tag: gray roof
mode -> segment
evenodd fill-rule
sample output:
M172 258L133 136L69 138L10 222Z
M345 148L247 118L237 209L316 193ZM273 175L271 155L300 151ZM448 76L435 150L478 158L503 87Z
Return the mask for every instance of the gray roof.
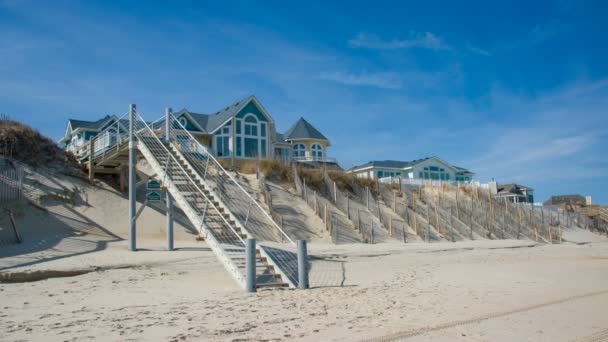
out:
M68 121L72 129L72 130L76 130L77 128L93 130L98 130L106 123L111 119L112 119L116 118L114 116L106 115L105 117L96 121L89 121L72 119L68 119Z
M531 191L533 191L533 189L525 186L513 183L509 183L511 184L501 184L497 185L497 192L503 194L507 193L516 194L522 194L522 191L526 190Z
M286 143L284 136L282 133L277 132L276 135L276 142L279 143Z
M430 157L420 159L411 161L381 160L383 161L371 161L365 164L357 166L352 167L351 170L369 167L395 168L401 169L412 166L426 160L430 158Z
M283 134L285 140L309 139L313 139L324 140L329 141L325 136L303 118L300 118L287 132Z
M406 168L411 167L429 159L438 157L426 157L424 158L418 159L410 161L383 160L377 161L369 161L368 163L350 168L349 171L370 167L387 168L402 169ZM454 168L458 171L463 172L472 173L472 172L459 166L449 165Z
M190 112L186 109L183 109L175 114L178 115L183 113L187 113L203 131L203 133L209 133L217 129L225 122L229 119L236 115L243 104L247 103L255 97L250 95L226 107L211 114L196 113Z

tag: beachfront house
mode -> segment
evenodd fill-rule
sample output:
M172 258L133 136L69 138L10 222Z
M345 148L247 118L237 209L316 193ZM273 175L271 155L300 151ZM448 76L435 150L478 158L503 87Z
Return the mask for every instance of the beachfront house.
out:
M371 161L362 165L352 167L346 171L360 178L379 179L389 177L407 179L434 180L456 182L471 182L474 173L466 169L456 166L450 164L437 157L429 157L411 161L399 161L393 160Z
M534 189L519 184L512 183L508 184L500 184L496 186L497 190L495 197L505 198L509 201L513 203L534 203L534 199L533 195Z
M207 114L193 112L185 108L174 113L174 115L181 125L174 129L185 130L215 155L219 159L229 159L232 163L247 160L270 159L278 159L289 162L293 161L310 165L321 165L330 164L337 167L336 160L327 156L327 150L331 143L329 139L310 123L301 117L295 124L284 133L277 132L274 119L266 110L255 96L251 95L213 113ZM108 120L118 120L113 116L96 121L69 120L65 136L60 141L66 149L77 154L86 153L82 147L88 140L109 125ZM161 121L154 126L164 127ZM186 131L182 136L186 137Z
M58 142L68 151L74 153L80 160L88 151L88 141L100 132L113 125L119 119L113 115L107 115L100 119L95 121L78 120L74 119L68 119L67 127L64 136ZM110 135L106 134L102 140L97 143L98 147L104 144L111 145Z

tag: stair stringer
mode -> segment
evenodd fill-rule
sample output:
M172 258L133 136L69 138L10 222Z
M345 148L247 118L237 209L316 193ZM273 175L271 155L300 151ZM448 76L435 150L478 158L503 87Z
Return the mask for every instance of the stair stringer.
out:
M156 178L164 179L163 186L167 188L175 200L191 222L205 237L207 243L223 265L242 288L246 288L246 280L244 276L240 271L231 258L225 252L220 243L210 231L204 221L196 212L184 197L170 178L166 176L165 171L145 145L138 141L137 146L156 173Z
M206 189L214 198L218 203L220 208L223 208L229 216L247 237L248 238L255 238L255 236L248 231L241 223L237 217L233 215L232 211L225 205L221 199L202 177L200 176L198 172L183 155L180 149L172 142L169 148L176 153L180 161L188 170L192 172L197 180L206 185ZM261 256L266 258L269 265L272 265L277 273L281 276L281 280L289 285L290 288L297 288L297 286L289 277L286 272L282 270L277 261L266 250L264 245L256 244L260 252Z

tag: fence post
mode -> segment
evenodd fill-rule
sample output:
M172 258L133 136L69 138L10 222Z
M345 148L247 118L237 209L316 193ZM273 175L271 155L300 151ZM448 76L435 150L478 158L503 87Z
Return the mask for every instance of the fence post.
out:
M369 203L369 198L370 194L369 187L366 187L366 206L369 211L370 206Z
M350 220L351 219L350 214L350 199L347 194L346 198L347 202L347 218Z
M324 206L324 221L326 226L326 230L330 229L329 228L328 221L328 216L327 218L328 214L327 203L325 203Z
M415 232L417 236L418 234L418 230L417 215L416 208L417 206L415 200L412 195L413 204L414 216L414 222ZM407 211L407 206L406 209Z
M453 217L452 206L450 209L450 231L452 239L452 242L455 242L454 230L453 221Z
M456 200L455 198L456 206L456 214L458 219L460 220L459 212L458 201L459 185L459 183L457 183L456 192Z
M309 288L308 274L307 255L307 247L306 240L297 240L297 250L298 272L298 288L305 289Z
M338 204L337 203L337 186L335 180L333 183L333 188L334 192L333 190L334 203Z
M521 212L521 208L517 207L518 215L519 223L518 221L518 226L517 239L521 238L520 237L522 222Z
M469 218L470 226L470 232L471 240L475 239L474 238L473 229L473 224L474 206L473 197L471 193L471 213Z
M391 238L393 234L391 233L393 233L392 228L392 216L389 216L389 235Z
M393 195L393 212L396 213L396 191L392 191Z
M256 292L256 240L250 238L246 240L246 290L248 293L252 293Z

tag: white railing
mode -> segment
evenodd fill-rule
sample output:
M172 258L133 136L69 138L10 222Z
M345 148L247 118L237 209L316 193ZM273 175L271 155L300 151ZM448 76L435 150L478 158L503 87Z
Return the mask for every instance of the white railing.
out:
M170 152L166 146L160 140L152 128L141 119L138 114L138 122L144 127L137 130L136 135L138 138L144 136L154 139L155 147L147 146L153 155L155 154L161 153L166 155L167 159L166 165L164 167L164 171L166 176L168 175L170 167L177 166L181 176L184 176L188 181L187 186L190 191L198 193L198 195L202 195L206 204L213 203L204 192L191 177L189 174ZM211 209L215 211L216 215L222 219L223 223L229 227L232 232L240 241L242 246L245 246L245 243L241 236L227 220L217 207L211 204ZM206 210L201 220L205 221ZM157 158L158 154L154 156Z
M224 203L245 229L252 231L253 235L263 239L268 237L262 229L254 229L258 226L270 225L274 229L282 236L280 240L286 240L290 243L295 246L295 243L252 196L249 192L245 190L231 174L227 172L209 150L193 137L173 115L170 115L170 128L169 137L171 141L179 145L183 152L190 155L190 163L204 180L213 183L215 190L219 192L219 200ZM153 127L157 127L165 133L165 125L161 128L154 124ZM159 123L164 123L164 117L156 122Z
M464 185L476 187L483 189L490 189L490 183L482 183L478 181L453 181L439 180L421 179L417 179L394 177L384 177L377 180L382 183L392 184L415 185L439 186L444 185L450 185L454 186L459 185Z
M306 156L304 157L292 157L293 162L294 161L303 162L324 162L337 163L337 159L336 158L326 157L320 157Z

